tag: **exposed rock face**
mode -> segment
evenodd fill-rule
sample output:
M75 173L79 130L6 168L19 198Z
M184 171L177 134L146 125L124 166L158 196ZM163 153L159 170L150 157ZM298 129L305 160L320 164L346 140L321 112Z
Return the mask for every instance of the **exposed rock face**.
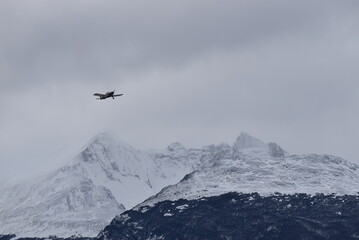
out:
M237 139L233 147L236 150L240 150L248 148L261 148L266 146L267 145L260 140L254 137L253 137L246 133L241 133L239 137Z
M283 149L278 145L275 143L268 143L269 151L270 155L274 157L284 157L285 153Z

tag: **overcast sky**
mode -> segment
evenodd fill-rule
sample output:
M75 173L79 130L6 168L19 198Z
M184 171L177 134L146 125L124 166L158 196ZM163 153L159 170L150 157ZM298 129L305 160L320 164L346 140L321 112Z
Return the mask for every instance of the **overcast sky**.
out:
M138 149L163 148L176 140L189 148L224 142L232 144L240 132L244 131L267 142L276 142L290 153L328 153L359 162L359 66L359 1L302 0L294 1L283 0L257 1L253 0L213 1L209 0L153 1L84 0L64 1L18 1L4 0L0 4L0 181L30 176L62 164L67 153L76 151L98 132L109 130ZM114 90L125 95L115 100L96 101L92 93Z

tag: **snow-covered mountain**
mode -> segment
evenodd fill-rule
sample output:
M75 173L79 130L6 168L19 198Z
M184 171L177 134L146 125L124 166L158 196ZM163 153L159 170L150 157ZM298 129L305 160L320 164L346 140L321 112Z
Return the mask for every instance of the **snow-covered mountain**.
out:
M151 206L158 202L166 200L191 199L197 199L202 197L217 196L229 192L236 192L249 193L256 192L262 195L267 196L276 192L288 194L301 193L313 194L318 193L335 193L340 195L347 194L357 194L359 191L359 165L334 156L326 155L309 154L305 155L290 155L284 151L281 147L274 143L266 144L259 140L246 134L242 133L232 147L226 144L208 146L201 149L199 158L202 164L193 172L187 175L178 183L174 185L166 187L157 194L137 206L137 208L142 206L149 205Z
M359 202L358 188L359 184L359 165L334 156L313 154L307 155L291 155L287 153L278 145L274 143L265 144L261 141L246 134L241 134L233 145L224 144L207 146L199 150L187 150L197 154L198 164L195 171L185 176L179 183L164 188L159 193L132 209L123 213L115 218L97 237L101 240L134 239L293 239L355 239L358 235L358 222L357 218Z
M10 234L14 233L18 236L35 237L45 237L51 235L66 237L73 235L96 236L111 220L114 216L132 207L161 190L165 186L176 183L185 175L193 170L193 162L184 147L177 143L170 145L166 150L151 152L139 151L109 133L99 133L89 143L85 145L78 155L62 168L36 179L29 180L1 190L0 199L0 234Z
M51 235L66 237L73 235L96 236L117 215L137 205L134 209L142 209L146 205L153 205L164 200L197 199L204 197L216 196L230 192L252 193L257 192L262 195L268 195L275 192L286 193L318 193L357 194L359 184L359 165L352 163L341 158L327 155L290 155L275 143L267 144L243 132L232 146L225 143L207 146L200 149L189 149L176 142L162 150L140 151L109 133L100 133L81 149L78 155L61 168L42 177L21 183L1 190L0 199L0 234L15 234L28 237L45 237Z

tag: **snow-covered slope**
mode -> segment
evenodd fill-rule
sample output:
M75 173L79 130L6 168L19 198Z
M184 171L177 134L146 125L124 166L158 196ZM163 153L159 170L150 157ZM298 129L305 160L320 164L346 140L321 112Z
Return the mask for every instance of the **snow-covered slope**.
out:
M90 233L88 234L95 234L97 229L105 225L107 219L111 217L109 211L116 212L120 212L124 211L124 207L116 201L111 192L105 186L96 186L89 178L73 173L66 173L60 170L50 176L26 183L17 185L1 193L1 205L0 212L1 224L0 228L2 233L14 233L18 236L45 236L54 235L63 236Z
M192 199L218 195L233 191L246 193L257 192L263 195L268 195L276 192L292 194L293 193L306 193L310 194L321 193L356 194L359 189L359 165L350 162L335 156L311 154L307 155L290 155L284 151L281 147L274 143L265 144L259 140L246 134L241 134L238 138L233 147L225 144L206 147L201 150L200 157L202 164L197 170L186 176L177 184L164 188L161 192L137 206L151 205L165 200Z
M42 177L24 182L1 190L0 199L0 233L7 234L14 233L18 236L35 237L45 237L51 235L66 237L73 235L94 236L98 234L102 228L108 224L114 216L121 213L127 208L131 208L157 192L167 185L176 183L185 175L193 170L192 163L186 149L177 143L171 145L165 150L153 152L139 151L109 133L100 133L87 144L76 157L63 167Z

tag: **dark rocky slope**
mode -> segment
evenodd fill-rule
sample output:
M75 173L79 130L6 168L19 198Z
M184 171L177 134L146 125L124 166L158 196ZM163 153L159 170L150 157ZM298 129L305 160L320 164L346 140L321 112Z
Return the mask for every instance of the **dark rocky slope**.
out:
M341 196L318 194L313 196L305 194L285 195L277 194L267 197L263 197L256 193L248 194L228 193L224 195L193 200L163 201L152 207L145 206L138 209L127 211L114 219L99 235L100 240L137 239L287 239L359 239L359 195L351 196L347 195Z

